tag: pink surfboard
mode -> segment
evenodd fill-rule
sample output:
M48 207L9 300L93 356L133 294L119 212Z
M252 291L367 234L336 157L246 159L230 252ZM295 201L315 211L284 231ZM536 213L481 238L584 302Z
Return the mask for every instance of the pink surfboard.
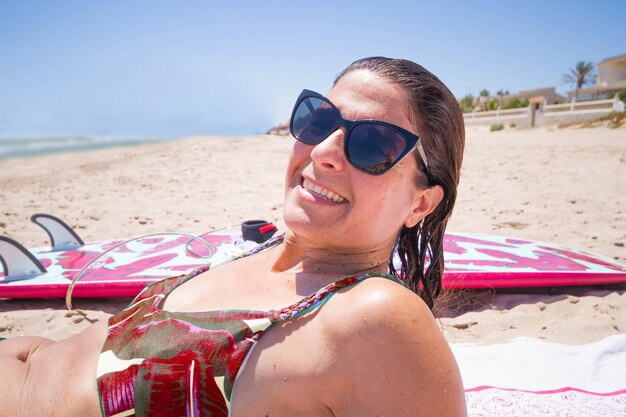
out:
M56 224L45 226L52 240L52 247L27 250L21 246L22 252L15 250L17 243L0 236L0 262L5 273L0 273L0 298L22 298L65 297L72 280L87 265L92 262L82 273L72 292L72 297L131 297L136 295L147 283L190 272L194 268L210 263L213 267L233 259L257 244L243 239L240 232L209 233L199 236L207 242L202 243L187 236L167 234L147 237L119 246L124 240L103 241L84 244L63 222L51 216L46 217L59 221L65 230L55 230ZM483 236L449 232L444 238L445 266L443 285L444 289L516 288L556 286L597 285L626 283L626 265L608 258L551 244L496 236ZM11 255L14 259L15 269L5 260ZM66 248L60 242L61 238L70 243L71 248ZM48 218L38 219L43 222Z
M458 233L448 233L444 238L445 266L443 285L446 289L515 288L563 286L598 285L626 283L626 265L609 258L552 244L506 237L477 235Z
M124 240L116 240L88 243L76 248L56 251L49 248L38 248L29 250L47 271L24 276L23 274L17 276L0 274L0 298L26 298L65 297L73 278L90 262L95 261L83 271L72 292L72 298L93 297L134 297L149 283L165 278L187 273L200 266L207 264L214 266L237 257L247 248L255 247L257 243L243 242L240 236L225 234L207 234L200 236L211 245L210 249L186 236L166 235L148 237L122 245L101 256L106 251L124 242Z

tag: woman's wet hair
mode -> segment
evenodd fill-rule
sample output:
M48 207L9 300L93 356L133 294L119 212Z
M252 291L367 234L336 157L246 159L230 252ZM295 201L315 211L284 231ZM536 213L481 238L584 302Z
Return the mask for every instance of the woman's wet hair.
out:
M344 75L357 70L368 70L389 81L402 87L408 97L407 108L407 115L416 133L420 136L427 159L430 175L426 174L422 160L415 154L419 167L416 179L416 187L424 189L438 185L442 187L444 194L443 198L435 210L414 227L402 226L389 259L389 271L404 280L409 287L421 297L431 310L441 292L444 263L443 241L446 227L456 200L465 140L465 133L463 116L457 100L449 90L437 77L421 66L411 61L381 57L371 57L355 61L339 74L335 81L335 85ZM393 264L393 254L396 250L401 260L401 266L399 272Z

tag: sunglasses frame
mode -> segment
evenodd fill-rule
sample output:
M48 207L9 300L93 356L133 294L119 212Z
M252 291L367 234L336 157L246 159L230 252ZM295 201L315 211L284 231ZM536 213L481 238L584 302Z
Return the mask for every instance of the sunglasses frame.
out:
M304 89L298 98L293 108L289 125L290 131L293 137L303 143L311 145L316 145L322 142L340 127L346 128L346 134L344 142L344 153L349 163L357 169L371 175L381 175L389 171L399 163L415 149L417 149L429 180L431 177L427 162L426 156L419 136L403 128L393 124L374 119L350 120L343 118L338 108L326 97L316 92L310 90ZM351 159L348 149L348 145L351 131L360 124L373 124L385 126L399 134L404 138L406 145L399 158L393 164L383 171L375 172L369 171L356 165ZM303 140L294 134L293 122L297 110L302 103L306 98L317 98L329 104L337 113L337 119L327 135L319 140L313 143Z

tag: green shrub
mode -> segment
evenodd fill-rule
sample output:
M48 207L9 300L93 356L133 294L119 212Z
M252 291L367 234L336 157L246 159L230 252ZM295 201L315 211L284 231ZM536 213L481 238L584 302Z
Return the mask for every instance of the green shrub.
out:
M463 113L471 112L474 110L475 104L475 99L471 94L467 94L459 100L459 104L461 108Z
M493 99L486 103L486 108L488 111L495 110L497 109L499 104L498 99Z
M522 100L518 99L514 99L506 103L502 106L502 109L508 109L521 108L528 107L529 103L528 99L524 99Z
M500 123L495 123L497 124L492 124L490 127L490 131L499 131L504 129L504 125Z
M619 99L623 102L625 102L626 104L626 89L618 92Z

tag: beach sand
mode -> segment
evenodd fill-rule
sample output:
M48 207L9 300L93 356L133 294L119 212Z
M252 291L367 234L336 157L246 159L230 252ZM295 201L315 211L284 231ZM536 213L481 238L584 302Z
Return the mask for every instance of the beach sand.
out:
M197 234L252 218L262 218L282 224L283 174L292 140L288 137L264 136L231 138L213 137L193 137L165 143L0 161L0 234L14 238L29 248L48 245L46 233L28 220L31 214L43 212L63 218L86 241L130 237L151 232L178 231ZM457 205L449 226L450 231L503 235L552 242L626 261L626 129L570 127L566 129L546 128L489 132L487 127L470 127L467 131L467 144ZM522 336L573 344L593 342L609 335L626 332L626 286L605 287L553 288L517 292L467 291L450 293L450 303L441 310L441 328L450 342L496 343ZM0 300L0 337L35 335L59 339L69 336L125 307L129 299L74 299L75 312L66 311L63 299L28 300Z

